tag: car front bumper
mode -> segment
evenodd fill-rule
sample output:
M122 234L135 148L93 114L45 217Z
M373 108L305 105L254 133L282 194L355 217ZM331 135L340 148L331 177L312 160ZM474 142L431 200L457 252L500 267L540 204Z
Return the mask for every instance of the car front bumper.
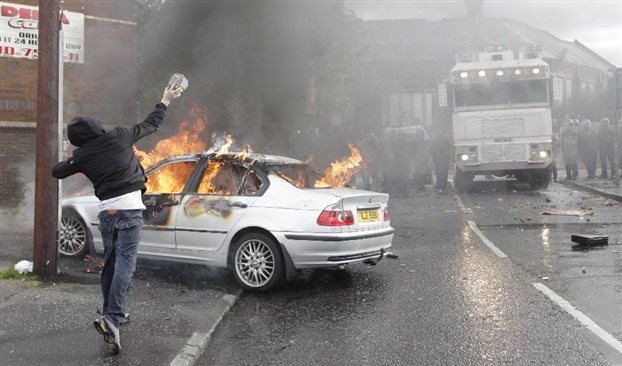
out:
M391 246L394 233L394 229L390 228L365 232L341 233L310 234L294 233L275 233L278 239L286 249L296 268L327 267L364 261L370 259L380 260Z

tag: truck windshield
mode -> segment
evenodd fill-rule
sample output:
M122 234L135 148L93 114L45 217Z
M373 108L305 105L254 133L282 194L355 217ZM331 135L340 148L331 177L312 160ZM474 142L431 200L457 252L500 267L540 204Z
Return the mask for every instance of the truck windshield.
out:
M521 80L505 82L485 83L458 84L454 86L454 99L456 107L480 106L505 105L525 104L538 103L548 103L548 100L546 79L538 79L536 80Z

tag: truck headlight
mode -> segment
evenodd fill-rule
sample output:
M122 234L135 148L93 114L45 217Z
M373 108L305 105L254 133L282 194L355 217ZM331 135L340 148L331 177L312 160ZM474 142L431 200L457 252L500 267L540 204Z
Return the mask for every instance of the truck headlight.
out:
M456 159L457 161L466 162L476 162L478 161L478 157L477 146L460 146L456 148Z
M538 153L540 158L544 159L545 158L548 156L548 152L546 151L539 151L539 153Z

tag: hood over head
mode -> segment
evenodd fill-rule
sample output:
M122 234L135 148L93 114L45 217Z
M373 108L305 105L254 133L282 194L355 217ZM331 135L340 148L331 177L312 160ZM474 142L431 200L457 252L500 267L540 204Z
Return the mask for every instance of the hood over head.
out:
M94 139L104 134L105 132L101 121L95 118L79 116L75 118L68 123L67 132L68 138L71 144L80 147L89 141Z

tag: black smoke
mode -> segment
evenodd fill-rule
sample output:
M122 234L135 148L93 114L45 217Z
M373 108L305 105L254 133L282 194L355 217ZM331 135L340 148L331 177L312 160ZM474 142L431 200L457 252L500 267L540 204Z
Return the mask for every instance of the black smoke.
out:
M299 130L308 131L315 129L329 133L331 116L342 114L345 103L344 81L356 59L360 35L360 21L346 10L342 2L206 1L169 1L162 4L158 11L150 16L141 36L140 42L142 109L146 114L173 72L185 73L190 82L190 87L171 110L170 123L181 120L192 104L197 104L207 112L208 124L206 135L218 130L231 132L235 139L249 143L257 151L287 154L292 150L291 136ZM310 91L313 81L317 90L317 113L309 114ZM167 132L173 134L177 126L170 125Z

